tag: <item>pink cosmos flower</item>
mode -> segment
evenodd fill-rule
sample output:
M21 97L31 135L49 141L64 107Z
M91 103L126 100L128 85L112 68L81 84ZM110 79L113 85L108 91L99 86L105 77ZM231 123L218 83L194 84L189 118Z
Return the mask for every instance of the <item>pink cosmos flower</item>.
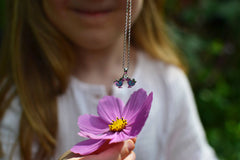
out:
M77 154L86 155L90 154L99 149L108 139L110 144L119 142L136 137L140 132L145 123L146 120L149 114L153 97L153 95L151 92L148 97L144 89L140 89L133 93L129 99L125 107L123 103L120 99L113 96L106 96L101 99L98 104L97 111L99 116L91 115L86 114L79 117L78 121L78 125L80 129L79 135L90 139L81 142L75 145L70 151Z

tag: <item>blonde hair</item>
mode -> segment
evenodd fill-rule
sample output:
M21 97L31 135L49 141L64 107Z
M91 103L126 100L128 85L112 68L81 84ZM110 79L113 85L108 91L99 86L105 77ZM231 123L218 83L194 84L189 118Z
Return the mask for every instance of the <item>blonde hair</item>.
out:
M135 45L139 48L143 49L144 50L153 57L167 63L172 64L184 70L185 72L185 68L182 62L182 61L177 53L179 52L174 44L169 38L167 33L169 32L167 29L162 16L163 14L163 0L146 0L144 1L143 10L132 29L134 34L132 40Z
M18 96L20 100L22 111L18 141L20 145L21 158L26 160L35 159L49 159L54 153L56 146L56 138L58 126L57 119L57 105L56 100L59 95L64 93L67 87L69 78L74 65L74 56L71 43L59 32L51 25L44 14L41 0L8 0L8 20L1 50L0 65L0 120L3 117L5 112L10 105L14 97ZM143 10L134 26L133 40L137 47L141 48L154 57L171 64L175 65L179 67L183 67L182 63L176 55L172 44L169 40L166 34L165 25L161 16L162 3L157 0L145 0ZM32 146L33 142L37 142L39 146L36 156L32 155ZM13 92L9 93L12 88Z

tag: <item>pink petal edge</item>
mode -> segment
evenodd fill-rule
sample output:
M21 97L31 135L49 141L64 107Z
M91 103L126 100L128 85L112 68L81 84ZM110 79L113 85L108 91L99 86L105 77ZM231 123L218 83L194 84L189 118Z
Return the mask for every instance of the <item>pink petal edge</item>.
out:
M130 136L136 137L139 134L143 127L149 115L150 109L151 109L151 105L153 98L153 93L151 92L144 103L137 115L136 114L134 118L133 116L132 122L134 123L129 124L124 131Z
M100 135L97 135L90 133L82 131L81 130L78 134L78 135L86 138L95 139L111 139L115 137L115 136L114 132L112 132L110 131Z
M102 140L88 139L90 140L86 140L79 143L73 146L70 151L76 154L84 155L88 155L94 152L100 148L106 141L107 140Z
M123 110L123 117L128 120L129 123L133 117L135 117L142 108L141 108L146 100L147 99L147 95L146 91L141 88L141 89L138 90L133 93L130 97L126 105Z
M110 124L113 121L111 120L116 120L117 117L120 118L122 117L122 112L124 104L123 104L122 100L113 96L105 96L100 100L98 105L97 107L97 111L99 115L106 123Z
M109 144L121 142L132 138L136 138L135 137L127 135L124 131L120 131L122 132L115 132L115 135L113 139L111 139L111 142L110 140Z
M101 119L103 118L94 115L84 114L86 115L79 116L78 121L78 125L80 129L80 131L82 131L94 134L101 134L108 131L109 129L108 124L103 120Z

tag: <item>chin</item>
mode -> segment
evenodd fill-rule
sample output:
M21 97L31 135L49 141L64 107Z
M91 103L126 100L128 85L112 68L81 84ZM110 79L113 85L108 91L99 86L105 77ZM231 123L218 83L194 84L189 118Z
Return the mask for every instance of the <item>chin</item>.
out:
M82 42L84 41L79 41L76 43L75 43L78 49L79 48L80 48L84 50L101 50L108 47L110 44L109 42L95 40L91 41L85 40L87 41Z
M119 39L115 34L115 36L107 34L103 35L98 35L94 34L96 35L81 36L81 38L78 38L75 44L79 47L84 49L87 50L99 50L104 49L114 44L115 41L116 43L118 38Z

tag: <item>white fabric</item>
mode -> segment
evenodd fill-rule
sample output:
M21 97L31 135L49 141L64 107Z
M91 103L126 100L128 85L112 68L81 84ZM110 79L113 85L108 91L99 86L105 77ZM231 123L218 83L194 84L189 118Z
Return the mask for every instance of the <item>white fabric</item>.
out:
M140 88L145 89L149 93L153 90L153 102L149 117L143 129L137 139L135 151L137 160L217 160L214 152L208 144L206 140L204 131L199 119L191 89L185 74L179 68L152 59L143 53L139 52L136 66L133 77L137 80L136 86L131 89L124 87L120 90L114 86L112 87L113 95L120 98L126 103L132 92ZM78 134L77 120L79 115L86 114L93 114L97 115L96 110L98 100L107 94L104 86L88 84L80 81L72 76L70 84L66 93L58 98L58 102L59 128L56 154L53 159L57 159L60 155L71 148L75 144L83 140ZM18 134L18 128L20 115L19 104L14 101L1 123L1 140L3 144L3 149L6 155L7 160L12 145ZM13 160L19 160L19 152L16 151Z

